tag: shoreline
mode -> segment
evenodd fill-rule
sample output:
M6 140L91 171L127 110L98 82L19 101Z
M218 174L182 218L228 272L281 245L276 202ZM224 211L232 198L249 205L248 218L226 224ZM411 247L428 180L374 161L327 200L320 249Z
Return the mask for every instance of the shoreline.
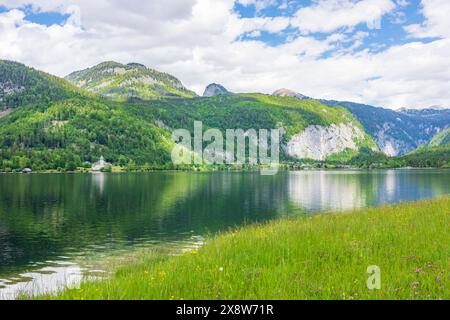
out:
M33 297L39 299L196 299L312 299L444 299L450 297L450 288L444 284L450 275L448 249L450 245L450 238L445 234L450 222L450 195L434 199L332 213L322 213L311 217L287 218L265 223L246 226L218 234L207 240L201 248L189 251L180 256L170 257L151 252L140 257L138 262L126 263L116 269L111 278L98 282L84 282L79 289L66 289L56 295ZM366 286L366 267L379 264L383 280L381 290L368 290Z
M0 175L5 174L5 175L12 174L30 175L37 174L89 174L112 173L114 174L137 173L172 172L182 172L205 173L230 172L260 172L261 168L257 169L204 169L200 170L190 169L166 169L144 170L130 170L94 171L85 171L81 170L77 171L62 171L54 170L34 171L26 173L20 171L14 172L8 172L0 171ZM450 170L450 167L397 167L375 168L370 168L350 167L346 168L340 167L334 168L311 168L307 169L297 168L280 168L279 172L303 171L307 172L328 171L367 171L371 172L375 171L398 170Z

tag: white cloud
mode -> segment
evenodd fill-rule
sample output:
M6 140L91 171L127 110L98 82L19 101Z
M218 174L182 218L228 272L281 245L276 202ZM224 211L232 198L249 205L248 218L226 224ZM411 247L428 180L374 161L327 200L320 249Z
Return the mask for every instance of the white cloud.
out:
M317 0L313 6L305 7L300 8L296 14L295 19L293 19L292 24L298 27L301 31L306 33L315 32L331 32L343 27L352 27L362 23L366 24L371 28L378 28L381 19L383 15L391 11L395 8L395 4L390 0L363 0L359 1L351 0Z
M283 17L260 17L256 18L243 18L238 20L237 28L238 27L237 33L242 32L248 32L257 30L258 31L267 31L271 33L278 33L284 30L288 27L290 22L289 18Z
M299 35L292 36L286 43L273 47L257 40L245 41L236 40L244 33L257 34L262 31L277 33L283 32L289 24L289 19L285 17L240 18L233 10L234 2L230 0L185 0L144 2L140 0L100 0L96 1L80 0L33 0L35 10L67 12L72 14L68 22L62 25L45 26L26 21L23 11L13 10L0 14L0 58L16 60L58 75L65 75L72 71L91 66L104 60L115 60L121 62L140 62L178 77L189 87L200 93L208 83L217 82L236 92L263 92L270 93L281 87L287 87L313 97L347 100L391 107L420 107L432 105L450 106L450 93L448 89L450 82L450 40L445 32L446 21L437 15L428 1L424 1L424 10L427 20L421 31L441 35L443 39L427 43L416 42L387 48L383 51L375 54L366 50L355 53L351 47L360 45L368 33L332 32L325 40L317 40L313 36ZM348 26L371 21L373 17L359 18L351 5ZM1 0L6 6L19 8L30 0ZM333 52L331 56L323 57L324 52ZM332 26L342 25L337 19ZM337 10L336 15L342 15L341 10Z
M413 36L417 38L438 37L450 37L450 21L449 17L450 9L450 1L446 0L422 0L422 8L421 12L425 17L426 21L422 24L416 24L410 25L404 28Z

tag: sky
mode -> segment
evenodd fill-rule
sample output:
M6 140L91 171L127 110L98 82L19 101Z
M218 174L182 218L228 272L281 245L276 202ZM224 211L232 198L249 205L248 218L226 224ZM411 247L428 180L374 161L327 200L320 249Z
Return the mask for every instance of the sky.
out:
M280 88L287 88L311 97L350 101L391 108L450 107L450 0L186 0L33 0L0 0L0 59L14 60L59 76L109 60L125 63L134 62L142 63L149 67L172 74L180 79L184 85L200 94L210 82L220 83L232 92L254 92L271 93Z

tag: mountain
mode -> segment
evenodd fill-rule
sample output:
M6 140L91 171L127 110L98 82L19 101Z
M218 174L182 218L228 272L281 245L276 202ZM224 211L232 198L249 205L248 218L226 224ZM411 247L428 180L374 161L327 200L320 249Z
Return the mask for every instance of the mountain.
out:
M0 119L0 165L3 170L17 170L27 167L37 170L60 168L70 170L83 165L87 162L88 167L102 156L108 161L116 165L126 166L132 164L170 167L170 154L173 144L170 139L173 128L183 128L192 131L195 120L202 120L204 128L219 128L224 134L226 129L241 128L245 130L251 129L282 128L284 132L281 154L282 160L291 160L305 158L324 160L329 157L342 160L350 159L362 151L376 149L375 144L355 118L343 108L334 108L323 105L316 101L303 101L296 99L253 94L246 95L221 95L209 98L185 98L164 100L124 102L120 103L92 98L72 98L44 105L23 107Z
M431 147L434 147L446 145L450 145L450 128L446 128L448 129L444 130L436 135L431 141L430 144Z
M396 110L399 112L407 114L412 115L423 117L429 117L434 118L438 117L443 114L448 114L450 110L449 108L437 107L431 107L429 108L415 109L411 109L403 108Z
M377 146L365 132L361 124L345 108L327 106L317 101L257 94L237 94L187 98L147 100L137 99L118 101L80 91L64 80L33 71L35 77L42 76L37 86L29 86L27 81L6 81L9 95L14 82L14 94L27 94L19 97L38 97L19 107L11 110L0 119L0 168L5 171L18 170L29 167L34 170L61 169L72 170L81 166L88 167L102 156L111 164L125 166L143 165L171 168L170 156L173 145L171 139L172 129L183 128L193 131L194 120L201 120L206 128L219 128L224 134L226 129L264 129L279 128L283 131L281 156L283 160L293 160L303 158L322 160L329 158L345 160L356 156L360 151L375 150ZM97 81L122 71L111 71L110 67ZM94 67L89 80L100 74L95 71L106 67ZM130 70L147 68L134 64L129 66ZM110 88L114 92L122 88L120 81L118 87L112 87L113 81ZM22 72L33 70L21 65ZM48 88L54 88L56 92L51 92ZM41 83L51 84L44 87Z
M194 121L202 121L204 129L217 128L224 134L227 129L266 129L279 128L283 132L281 144L281 161L297 162L301 160L359 164L384 163L388 165L447 166L449 155L447 147L420 148L400 158L389 159L379 151L379 146L387 153L411 151L421 144L427 144L436 134L449 127L449 110L409 110L395 111L347 102L316 100L287 91L278 91L275 95L255 94L219 94L208 97L161 95L153 92L153 100L137 95L141 99L125 99L124 87L136 86L143 90L155 90L155 86L139 86L135 76L140 73L155 72L139 64L122 65L115 63L104 63L81 72L73 73L69 78L83 88L91 90L96 94L78 88L64 80L13 62L1 62L1 90L3 107L0 111L0 169L7 171L30 167L34 170L63 168L70 170L82 166L88 167L102 156L111 164L125 166L146 165L150 168L171 168L172 131L179 128L188 129L192 134ZM180 83L169 75L162 74L175 83L181 88ZM91 89L104 82L108 83L97 90ZM101 91L107 88L109 95ZM439 141L442 133L434 139ZM214 84L213 91L219 87Z
M213 83L211 84L209 84L205 89L204 94L203 92L203 97L210 97L218 95L226 95L231 93L226 89L226 88L219 84Z
M45 103L70 97L80 94L78 89L64 80L13 61L0 60L0 117L4 116L12 111L13 109L23 105L41 103Z
M19 63L7 61L0 61L0 168L7 171L30 167L35 170L58 169L73 169L85 163L97 161L101 156L116 164L139 163L149 163L164 164L169 162L171 146L170 133L153 123L129 113L124 104L107 100L80 89L65 80L25 66Z
M310 99L310 98L294 91L287 89L283 88L275 91L272 95L276 96L287 97L291 97L299 99Z
M126 100L132 98L136 98L144 100L149 100L163 98L193 97L196 94L184 87L180 80L171 75L154 70L138 63L121 64L116 62L103 62L93 67L83 70L74 72L68 75L66 79L78 87L86 90L91 91L106 97L118 100Z
M362 124L366 132L370 134L377 144L381 151L390 156L396 156L405 154L423 145L427 145L436 134L450 126L450 109L435 108L421 109L402 109L397 111L353 102L318 99L321 103L331 106L339 105L344 107L350 111ZM300 99L312 99L301 94L288 89L279 89L272 94L276 96L285 96L294 97Z
M389 156L395 156L405 154L417 148L422 145L427 145L434 136L442 130L450 126L450 110L410 110L398 111L349 102L335 101L328 101L320 100L326 104L337 104L345 107L361 122L365 129L374 139L381 150Z
M372 152L377 150L376 144L365 132L361 124L343 107L330 107L313 100L301 100L289 97L279 97L261 94L235 94L233 95L221 95L205 98L180 99L142 104L138 102L141 107L136 110L141 117L150 117L150 113L165 128L192 128L194 120L202 120L204 127L217 128L222 130L240 128L245 130L252 129L262 129L281 128L284 132L282 144L282 155L285 160L311 159L321 161L331 157L336 160L345 160L354 157L361 151ZM144 110L147 115L143 115Z

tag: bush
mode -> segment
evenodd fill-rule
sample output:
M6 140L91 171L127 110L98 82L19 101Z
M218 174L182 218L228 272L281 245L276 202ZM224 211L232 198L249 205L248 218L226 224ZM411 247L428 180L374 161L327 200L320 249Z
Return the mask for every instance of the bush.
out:
M106 165L103 169L102 167L101 172L112 172L112 166L108 164L109 165Z

